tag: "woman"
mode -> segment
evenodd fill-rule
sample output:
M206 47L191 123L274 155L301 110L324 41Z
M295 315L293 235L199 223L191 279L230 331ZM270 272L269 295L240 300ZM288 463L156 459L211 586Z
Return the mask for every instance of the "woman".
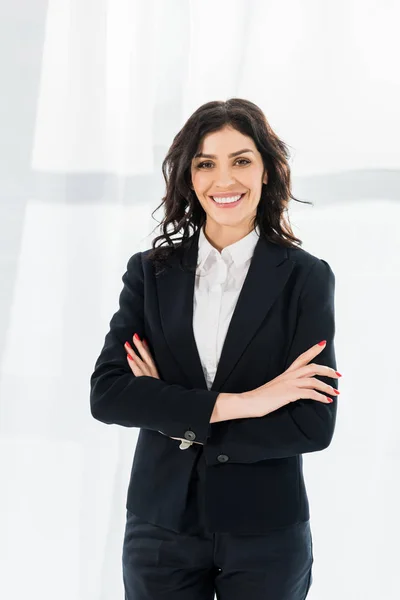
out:
M334 275L328 263L302 249L285 216L292 193L286 145L273 132L261 110L248 100L232 99L226 102L211 102L199 107L176 136L163 164L166 189L162 234L154 239L150 250L135 253L128 261L119 302L91 379L91 410L93 417L105 423L140 428L127 496L127 516L122 559L126 600L213 600L215 592L220 600L252 599L304 600L312 582L313 553L308 500L302 470L302 454L327 449L332 439L336 419L338 386L334 345ZM182 233L180 243L174 245L171 235ZM168 247L155 247L160 238Z

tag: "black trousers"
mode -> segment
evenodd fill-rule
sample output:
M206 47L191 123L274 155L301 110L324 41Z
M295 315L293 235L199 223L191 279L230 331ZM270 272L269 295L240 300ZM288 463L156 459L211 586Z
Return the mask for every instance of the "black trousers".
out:
M224 533L211 533L204 530L194 534L183 534L146 522L127 510L127 516L122 557L123 578L125 590L125 600L214 600L215 596L219 600L304 600L312 583L312 573L313 555L310 522L302 522L290 527L272 530L266 535L251 535Z

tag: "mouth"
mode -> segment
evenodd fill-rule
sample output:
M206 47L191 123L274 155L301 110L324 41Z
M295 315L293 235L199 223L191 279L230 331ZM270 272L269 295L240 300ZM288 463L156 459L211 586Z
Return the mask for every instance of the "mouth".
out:
M208 196L213 204L221 208L232 208L238 205L247 193L243 193L238 200L237 200L233 202L216 202L212 196Z

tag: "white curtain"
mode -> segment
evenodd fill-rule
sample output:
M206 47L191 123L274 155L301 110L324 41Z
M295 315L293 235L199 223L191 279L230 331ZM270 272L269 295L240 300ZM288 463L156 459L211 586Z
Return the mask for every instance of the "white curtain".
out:
M3 96L0 195L2 270L0 361L0 595L8 600L113 600L123 597L121 562L126 492L138 430L101 424L90 416L88 383L118 301L127 260L136 251L150 248L162 212L153 213L165 191L160 165L175 134L198 106L210 100L243 97L256 102L264 111L271 125L292 151L293 194L314 202L316 206L292 205L291 222L305 249L328 261L336 274L336 354L341 374L337 428L330 448L303 458L310 502L315 559L310 600L397 599L399 464L398 322L400 275L400 193L398 40L399 4L393 0L281 1L191 0L28 0L12 3L0 0Z

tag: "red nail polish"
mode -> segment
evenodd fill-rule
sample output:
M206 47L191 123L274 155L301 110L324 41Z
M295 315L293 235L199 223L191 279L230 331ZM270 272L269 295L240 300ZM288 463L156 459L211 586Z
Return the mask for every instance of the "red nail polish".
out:
M324 340L320 342L317 344L321 346L324 345L326 342L326 340Z
M327 396L327 400L331 403L333 402L333 399L332 399L328 397Z
M131 344L130 346L129 342L126 342L125 345L129 347L131 349L132 349Z
M338 376L341 377L343 376L339 373L340 372L335 371Z
M340 394L340 391L336 389L334 389L334 390L336 394Z
M134 335L134 338L140 341L140 338L136 332Z
M127 354L128 361L129 360L133 360L131 355L129 354Z

